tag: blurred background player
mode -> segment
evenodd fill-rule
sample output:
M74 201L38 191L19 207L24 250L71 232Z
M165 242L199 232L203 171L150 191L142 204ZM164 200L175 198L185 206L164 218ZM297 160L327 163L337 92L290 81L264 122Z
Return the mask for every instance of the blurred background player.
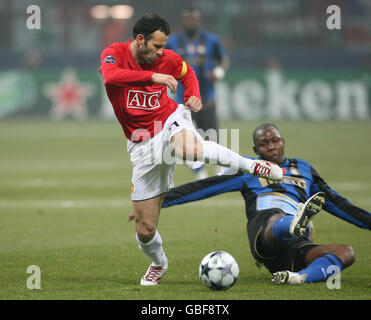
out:
M323 281L334 273L327 271L331 265L339 272L354 262L353 248L344 244L336 244L320 245L312 243L312 228L311 219L323 209L332 214L361 228L371 229L371 213L354 205L336 192L326 183L309 163L301 159L293 158L287 158L284 153L285 141L276 126L272 124L262 124L256 128L253 135L254 145L253 149L260 159L274 162L280 165L284 172L284 176L281 183L274 183L241 173L234 175L225 175L213 177L190 183L174 188L167 192L163 203L164 207L190 202L233 191L240 191L245 201L248 222L247 229L251 252L253 256L259 264L263 264L273 275L273 281L277 284L296 284Z
M192 115L192 117L196 124L197 128L202 129L206 134L205 138L217 142L218 136L218 124L215 101L215 82L224 78L225 73L229 66L229 58L220 40L217 35L206 31L201 28L201 11L195 8L188 8L181 11L181 24L183 31L170 35L167 47L175 51L182 56L183 60L190 64L195 71L199 84L203 107L201 111ZM193 169L197 179L207 178L208 174L206 167L203 166ZM177 103L184 103L184 90L180 85L176 94L176 99ZM217 166L215 168L216 174L225 169Z

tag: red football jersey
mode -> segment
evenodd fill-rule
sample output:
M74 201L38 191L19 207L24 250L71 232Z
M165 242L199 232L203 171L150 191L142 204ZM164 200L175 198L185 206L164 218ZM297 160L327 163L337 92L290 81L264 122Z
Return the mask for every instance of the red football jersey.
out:
M132 141L137 142L148 139L156 133L154 123L161 122L161 130L166 120L177 109L177 103L167 96L167 86L151 82L152 73L159 73L171 75L175 78L180 80L185 89L185 102L191 95L200 98L198 82L195 74L192 68L181 59L183 58L171 50L163 49L163 54L152 64L140 65L134 59L130 50L130 46L131 40L125 43L114 43L103 51L101 55L101 63L100 72L103 78L107 94L114 109L115 114L123 129L126 137ZM156 123L156 131L160 125Z

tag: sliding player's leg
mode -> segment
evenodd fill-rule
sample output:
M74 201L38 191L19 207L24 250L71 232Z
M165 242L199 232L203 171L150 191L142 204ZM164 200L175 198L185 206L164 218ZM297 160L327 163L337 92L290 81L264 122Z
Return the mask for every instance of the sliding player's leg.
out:
M279 221L283 218L288 217L291 222L294 216L287 215L278 209L272 209L263 211L253 219L248 228L249 238L250 242L253 241L251 246L253 255L256 259L263 258L261 262L265 264L268 269L273 275L272 281L277 284L300 284L304 283L324 281L336 272L340 272L345 268L350 266L354 261L354 253L350 246L342 244L318 245L311 242L311 233L295 238L289 233L290 223ZM282 230L273 232L273 229L277 223ZM256 230L262 230L258 234ZM280 233L279 238L276 233ZM257 254L253 253L258 250Z
M277 284L298 284L315 282L326 281L329 277L339 273L344 269L352 265L355 259L353 250L350 246L343 244L332 244L328 245L320 245L312 247L305 255L305 263L308 265L304 269L294 272L286 270L273 273L273 277L272 281Z
M276 247L283 243L291 241L295 239L306 235L310 226L310 223L314 216L320 212L325 202L325 195L323 192L319 192L310 197L305 203L299 203L296 215L295 216L282 214L274 216L270 219L264 232L265 240L272 248Z

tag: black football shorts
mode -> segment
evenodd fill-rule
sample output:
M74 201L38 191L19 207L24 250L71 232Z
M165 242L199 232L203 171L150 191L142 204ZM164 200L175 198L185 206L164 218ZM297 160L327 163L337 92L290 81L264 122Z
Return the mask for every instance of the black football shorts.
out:
M247 227L247 231L250 245L250 249L253 256L258 263L262 264L272 273L285 270L296 272L303 269L307 266L305 262L305 257L308 251L318 245L313 243L305 237L299 238L282 245L284 247L273 250L264 240L263 233L271 216L278 213L285 214L281 209L269 209L267 210L256 211L256 213L248 222Z

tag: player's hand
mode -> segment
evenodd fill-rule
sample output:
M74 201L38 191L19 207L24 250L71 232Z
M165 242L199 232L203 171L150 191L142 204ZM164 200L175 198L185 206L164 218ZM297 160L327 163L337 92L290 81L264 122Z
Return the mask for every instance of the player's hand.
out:
M173 94L176 92L178 84L178 82L173 76L159 73L154 73L151 78L154 83L162 84L167 86Z
M192 111L197 112L202 109L202 103L200 99L195 96L191 96L185 103L186 110L187 109L188 109Z

